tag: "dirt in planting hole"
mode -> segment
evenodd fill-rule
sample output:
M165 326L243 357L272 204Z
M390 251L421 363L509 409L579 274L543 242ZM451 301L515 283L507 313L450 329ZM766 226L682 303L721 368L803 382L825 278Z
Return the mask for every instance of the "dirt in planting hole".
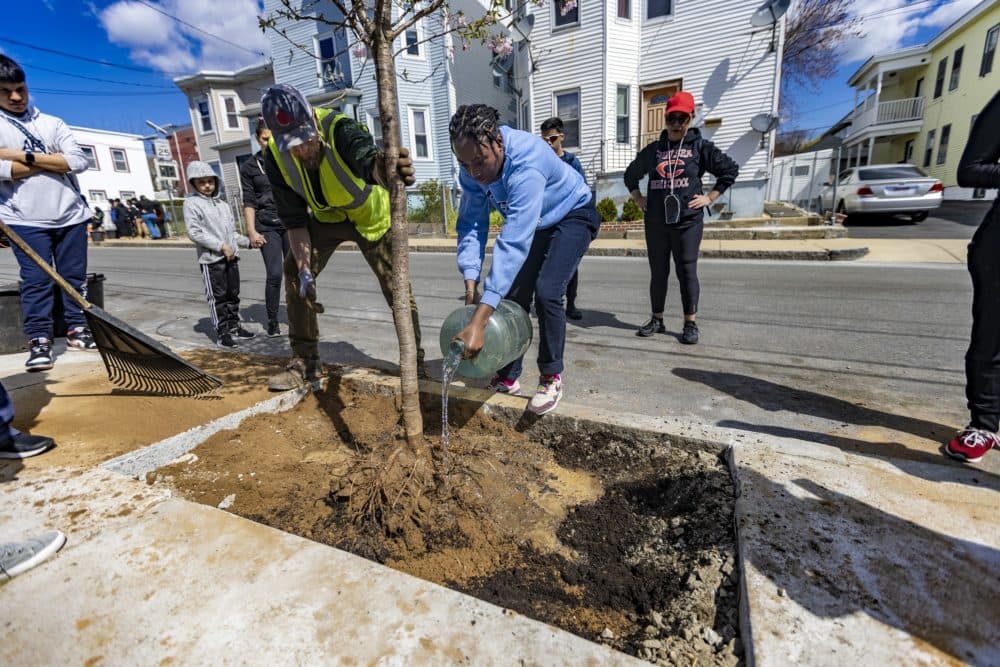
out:
M561 435L540 443L478 411L459 427L453 421L450 451L444 456L436 432L426 438L434 460L415 463L402 442L395 397L365 393L333 380L328 390L310 395L288 412L251 418L236 431L222 432L168 466L146 476L149 484L166 484L180 495L386 564L394 568L460 590L652 662L682 665L737 665L743 660L738 633L732 484L724 465L714 454L686 452L666 445L620 441L608 433ZM359 498L371 499L389 469L407 482L408 511L394 514L397 487L387 482L381 503L366 505L359 522ZM440 412L429 408L424 419L429 431L440 422Z

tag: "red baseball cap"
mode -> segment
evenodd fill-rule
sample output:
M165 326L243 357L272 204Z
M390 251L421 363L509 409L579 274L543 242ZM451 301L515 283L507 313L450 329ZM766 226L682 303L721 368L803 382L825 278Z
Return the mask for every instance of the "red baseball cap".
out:
M685 91L679 91L668 99L665 114L669 114L676 111L685 113L693 117L695 112L695 102L693 96L689 93Z

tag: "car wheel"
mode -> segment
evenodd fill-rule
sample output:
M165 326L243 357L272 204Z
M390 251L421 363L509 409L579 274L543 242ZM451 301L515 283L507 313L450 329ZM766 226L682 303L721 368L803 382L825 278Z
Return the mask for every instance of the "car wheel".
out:
M910 214L911 221L914 223L918 223L924 220L928 217L929 213L926 211L917 211L919 212L914 212Z

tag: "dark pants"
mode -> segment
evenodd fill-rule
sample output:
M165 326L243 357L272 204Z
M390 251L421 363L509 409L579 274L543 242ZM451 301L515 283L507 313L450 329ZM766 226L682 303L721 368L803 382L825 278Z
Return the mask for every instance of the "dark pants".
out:
M287 231L283 228L257 230L265 238L266 242L260 249L264 261L266 274L265 287L265 298L266 310L269 323L277 320L280 298L284 259L289 251L289 245Z
M506 297L528 311L533 299L538 320L539 351L537 361L540 375L552 375L562 373L565 342L566 317L563 299L569 282L591 242L597 235L601 222L594 205L590 204L572 211L556 224L548 228L536 231L528 254ZM500 370L500 377L511 380L518 378L523 370L523 356Z
M973 323L970 343L965 359L967 382L966 391L971 417L971 425L992 432L997 432L1000 419L1000 206L994 205L970 241L968 253L968 268L973 282Z
M49 262L69 284L86 297L87 245L87 221L73 225L55 229L14 225L10 226L43 260ZM16 246L11 246L20 267L21 301L25 335L29 339L44 337L49 339L53 337L53 317L54 293L52 279ZM65 320L69 328L87 326L81 307L61 290Z
M394 316L392 287L391 232L386 232L378 241L369 241L360 235L355 226L351 222L321 223L312 219L309 224L309 234L312 247L311 270L318 283L318 277L339 245L346 241L355 242L378 280L384 298ZM298 272L294 255L288 252L284 264L286 305L289 321L289 338L294 355L306 359L317 358L319 332L316 312L307 306L299 296ZM410 310L417 348L418 363L423 363L425 353L421 345L421 334L416 302L408 285Z
M219 334L230 331L239 325L240 277L237 258L231 261L223 260L209 264L202 264L201 267L206 295L209 305L212 322Z
M12 399L2 383L0 383L0 444L7 444L20 432L11 425L14 417L14 407Z
M646 219L644 227L648 261L651 273L649 290L652 313L663 313L665 304L670 268L670 259L673 258L676 273L680 288L683 310L685 315L693 315L697 312L700 293L700 287L697 272L697 263L703 232L703 221L670 225Z
M575 305L578 289L578 270L573 273L573 274L567 286L566 295L567 308Z

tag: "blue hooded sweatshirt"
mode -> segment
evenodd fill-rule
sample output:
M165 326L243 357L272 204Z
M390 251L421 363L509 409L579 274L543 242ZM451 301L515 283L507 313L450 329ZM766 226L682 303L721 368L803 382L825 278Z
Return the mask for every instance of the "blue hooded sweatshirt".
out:
M491 269L486 278L481 302L495 308L501 299L508 293L528 254L536 229L544 229L555 225L571 211L589 204L592 195L582 176L555 154L548 145L537 136L501 125L505 157L498 180L485 185L479 183L462 167L458 178L463 192L457 220L457 265L465 280L479 280L486 247L491 209L498 210L506 220L494 245Z

